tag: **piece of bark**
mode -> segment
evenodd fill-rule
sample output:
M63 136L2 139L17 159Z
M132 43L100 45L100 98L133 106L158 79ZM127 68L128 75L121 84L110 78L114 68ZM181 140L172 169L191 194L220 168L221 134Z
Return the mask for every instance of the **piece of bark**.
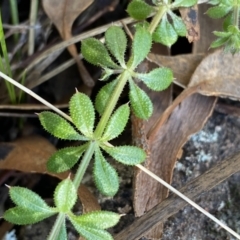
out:
M133 143L137 146L143 148L148 153L148 141L146 138L147 133L152 125L156 122L160 114L163 113L166 108L170 105L172 100L172 96L171 87L164 91L160 92L154 92L149 89L141 82L139 82L138 85L140 87L146 92L151 99L154 104L154 111L152 116L146 121L139 119L132 114L132 129ZM133 182L134 196L133 202L135 214L135 216L141 216L146 212L151 209L151 205L149 208L146 208L147 203L146 200L146 194L145 190L147 189L148 185L148 180L146 175L141 171L137 167L134 170L134 178ZM162 235L163 228L163 224L160 223L148 233L144 236L147 238L152 239L160 239ZM146 61L140 66L140 70L144 72L149 71L157 67L157 65L152 62ZM147 167L151 159L149 155L144 164ZM152 198L158 197L153 194Z
M187 205L187 202L186 202L177 196L173 195L166 199L140 218L136 219L130 226L126 228L122 231L114 236L114 240L133 240L138 239L144 235L148 231L157 224L162 221L170 217ZM203 174L189 182L186 186L180 189L180 192L186 196L191 199L195 199L201 195L206 193L211 189L225 180L235 173L240 172L240 151L232 156L222 161Z
M216 38L213 33L213 31L221 31L222 27L223 19L213 19L209 17L205 14L209 7L212 7L208 4L204 3L205 4L199 4L198 7L198 20L200 27L201 36L199 40L193 44L193 54L200 53L205 53L209 52L209 49L210 45ZM214 51L212 48L211 52Z

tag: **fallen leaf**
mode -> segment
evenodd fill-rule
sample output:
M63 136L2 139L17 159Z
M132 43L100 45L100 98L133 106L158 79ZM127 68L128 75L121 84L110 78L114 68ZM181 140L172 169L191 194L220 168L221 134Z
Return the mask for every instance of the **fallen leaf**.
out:
M211 96L218 96L236 99L240 101L240 86L239 82L240 70L239 65L240 67L240 56L238 55L227 54L219 50L204 58L203 60L196 69L192 77L190 82L189 87L197 85L204 80L206 83L203 87L198 90L198 92L204 95Z
M60 34L64 40L68 40L72 38L72 34L71 32L73 23L76 19L88 6L92 4L93 0L80 0L82 1L76 0L43 0L42 3L45 11L48 16L52 21L57 28ZM80 59L75 45L69 45L68 49L70 53L76 61L77 65L78 65L79 71L85 84L90 87L94 87L94 82Z

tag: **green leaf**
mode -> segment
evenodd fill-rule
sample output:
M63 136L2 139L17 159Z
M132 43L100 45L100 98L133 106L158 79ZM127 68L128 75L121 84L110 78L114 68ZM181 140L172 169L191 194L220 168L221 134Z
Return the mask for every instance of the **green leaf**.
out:
M118 222L120 218L120 215L116 213L108 211L93 211L80 216L71 216L71 220L74 220L78 225L83 226L90 227L98 229L107 229L116 225Z
M125 67L125 62L124 57L127 46L127 39L124 31L119 27L115 26L111 26L106 32L105 35L106 45L109 50L114 57L115 57L122 67Z
M53 154L50 158L47 163L47 167L48 171L58 173L66 171L72 168L77 162L86 149L88 145L88 143L81 146L75 147L67 147L59 150Z
M138 73L137 76L140 79L151 89L156 91L160 91L164 90L169 87L173 80L173 74L171 70L171 69L163 67L161 68L157 68L148 73L144 74Z
M229 26L233 24L233 14L228 14L226 18L224 19L223 26L223 30L226 31L227 31Z
M99 148L100 147L96 147L95 153L95 157L94 168L93 170L95 182L97 187L101 193L107 196L114 196L117 192L119 188L119 182L118 175L115 169L106 161Z
M175 0L173 4L172 5L171 4L172 8L185 7L190 7L196 4L197 4L197 0Z
M20 187L10 187L10 191L9 192L11 200L17 205L22 208L24 208L33 211L47 213L55 213L55 210L47 205L46 203L39 195L32 191L26 188Z
M103 86L97 95L95 101L95 107L97 111L100 115L102 115L104 111L110 97L111 96L118 81L118 79L116 79Z
M107 231L95 228L88 227L80 225L75 221L71 218L70 219L70 220L73 225L79 234L85 238L83 239L90 240L114 240L113 238Z
M179 17L171 11L169 13L173 21L173 23L172 23L174 28L176 32L179 36L185 37L187 33L186 27L181 17Z
M149 5L145 2L141 0L134 0L130 2L127 8L127 11L129 15L133 18L137 20L143 20L147 18L151 13L153 11L153 7Z
M213 32L215 36L222 38L226 37L230 37L231 35L231 33L229 32L223 32L215 31Z
M101 145L102 148L111 156L116 160L124 164L129 165L134 165L138 164L142 162L146 159L146 153L140 148L133 146L129 146L111 147L103 146Z
M50 212L50 211L48 212L31 210L17 206L18 207L11 208L6 211L3 216L4 219L14 224L21 225L33 224L41 221L57 213L57 212L54 211Z
M141 89L131 80L129 80L130 86L130 92L129 94L131 106L132 106L134 114L138 117L142 119L148 119L152 114L153 110L153 106L151 101L147 94Z
M61 212L66 213L70 211L75 203L76 203L77 197L77 192L75 187L71 179L67 178L59 183L55 190L54 195L54 202L60 213Z
M167 18L167 15L164 15L161 22L160 22L159 26L158 26L153 34L153 40L156 42L162 43L162 44L167 46L170 47L176 42L178 38L178 34L177 33L173 27L169 22Z
M145 59L147 55L150 51L152 43L152 37L150 33L145 27L138 27L134 36L132 47L133 60L132 67L135 68Z
M77 93L72 96L72 97L69 104L71 119L72 117L73 122L79 131L80 131L85 135L89 137L92 137L95 117L95 111L92 103L89 97L86 95L82 93Z
M228 37L226 38L219 38L212 42L210 46L210 48L216 48L221 46L225 44L229 39Z
M128 121L130 113L130 109L127 103L124 105L120 106L114 113L111 117L107 125L104 133L101 139L107 141L111 140L119 136L123 131Z
M208 9L206 13L209 17L216 19L221 18L228 14L232 9L232 7L231 6L227 7L226 5L222 5L220 6L215 6Z
M103 68L103 71L100 79L98 80L104 81L108 80L110 76L114 73L114 70L107 68Z
M81 50L81 52L84 58L89 62L94 65L100 66L103 67L115 68L119 68L118 65L113 62L106 48L103 43L102 43L98 40L94 38L89 38L82 41Z
M45 127L43 128L54 136L61 139L70 140L87 140L87 138L81 135L64 119L58 115L54 113L46 111L39 113L39 118L42 126Z

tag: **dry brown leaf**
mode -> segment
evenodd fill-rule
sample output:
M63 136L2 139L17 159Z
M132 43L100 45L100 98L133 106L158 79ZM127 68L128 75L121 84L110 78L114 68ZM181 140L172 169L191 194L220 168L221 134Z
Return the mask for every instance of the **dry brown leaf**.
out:
M221 96L235 99L240 100L240 86L239 82L240 70L239 65L240 67L240 56L238 55L226 54L220 50L209 55L205 58L203 60L196 69L191 79L189 86L193 86L197 85L204 80L206 83L203 87L198 90L198 92L204 95L211 96Z
M188 40L190 43L193 42L198 41L200 37L200 29L198 19L198 6L197 4L193 6L188 8L180 8L179 10L183 20L186 26L187 30L187 36Z
M70 173L70 171L59 174L54 174L47 171L46 167L46 163L49 158L56 150L54 146L50 142L43 138L39 136L29 136L17 140L11 143L0 143L0 169L5 169L14 170L31 173L38 173L47 174L56 177L60 179L65 179ZM78 191L79 197L83 206L84 211L89 212L87 211L99 210L100 208L96 198L92 194L85 186L81 185Z
M72 39L71 29L72 31L72 26L77 17L90 5L91 5L94 0L80 0L82 1L76 0L43 0L42 3L45 11L48 16L52 21L57 28L60 34L64 40ZM69 45L68 49L70 53L76 61L81 75L84 82L87 86L92 87L94 86L94 82L80 59L75 45Z

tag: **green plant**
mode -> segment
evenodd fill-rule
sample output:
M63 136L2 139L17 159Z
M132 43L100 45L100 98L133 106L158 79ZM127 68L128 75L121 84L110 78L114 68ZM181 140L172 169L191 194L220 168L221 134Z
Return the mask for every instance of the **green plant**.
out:
M24 224L35 223L53 215L58 215L48 239L66 239L65 219L69 219L79 233L88 240L113 239L104 229L114 226L118 221L120 216L114 213L103 211L88 213L77 217L71 210L77 199L77 191L87 168L94 155L94 164L93 173L96 185L101 193L108 196L114 196L118 190L119 185L117 172L107 161L104 156L103 151L119 162L130 165L135 165L144 161L146 154L142 149L132 146L114 146L108 142L117 137L123 132L130 115L130 108L128 102L115 110L116 105L125 86L129 84L129 96L131 108L136 116L142 119L147 119L151 116L153 109L152 102L148 96L135 82L142 81L146 86L155 91L165 90L172 83L173 75L170 69L164 67L155 69L148 73L140 73L136 70L140 63L144 60L151 49L152 41L158 42L170 46L175 43L178 37L186 35L186 28L181 18L176 15L174 11L180 7L188 7L196 4L197 0L179 0L173 2L153 0L154 6L149 5L141 0L133 0L129 5L127 10L131 17L141 20L147 18L150 13L156 12L151 22L142 22L137 24L131 48L131 53L129 59L125 61L125 54L127 47L127 38L124 32L120 27L112 26L105 33L105 44L94 38L90 38L82 41L81 52L87 61L104 69L101 81L108 81L110 76L116 75L115 80L109 81L98 93L94 105L88 96L77 92L71 99L69 105L70 117L66 117L68 121L54 113L45 111L39 114L39 118L42 125L48 132L60 139L83 141L82 145L75 147L70 147L58 150L49 160L47 166L50 172L62 172L71 169L82 158L76 174L72 180L69 178L60 182L54 193L54 199L55 207L50 207L37 195L28 189L17 187L10 187L10 197L17 206L6 211L4 215L5 219L16 224ZM234 53L238 51L236 40L233 46L232 41L224 41L227 50L229 49ZM100 121L95 124L95 108L100 117ZM235 9L229 8L223 16ZM219 11L219 10L208 10L210 12ZM225 23L230 30L229 23ZM216 47L213 42L212 47Z
M5 40L5 36L3 31L2 20L1 13L0 15L0 45L2 50L2 54L0 54L0 71L4 73L10 77L12 77L12 72L10 66L10 65L7 48ZM16 95L15 90L13 85L6 82L6 85L9 96L12 103L16 103Z

